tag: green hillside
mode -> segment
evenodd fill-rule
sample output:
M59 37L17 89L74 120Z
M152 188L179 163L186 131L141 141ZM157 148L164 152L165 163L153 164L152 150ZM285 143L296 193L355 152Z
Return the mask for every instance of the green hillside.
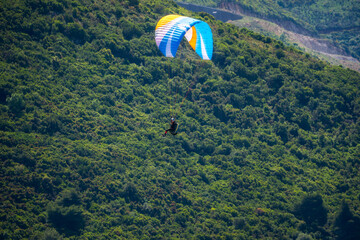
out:
M180 8L172 1L136 0L121 1L107 0L0 0L0 183L0 239L345 239L358 239L360 235L360 74L352 70L330 66L276 40L217 21L205 13L195 14ZM181 44L176 58L164 58L156 47L154 33L156 22L163 16L171 13L186 15L204 20L211 26L214 37L214 53L212 61L202 61L185 41ZM161 137L169 122L170 115L175 113L180 126L178 135Z
M276 1L268 0L254 0L250 1L244 0L230 0L226 1L222 0L184 0L183 2L187 2L207 6L216 7L223 3L229 2L239 4L244 10L248 10L263 16L266 17L270 17L285 20L291 20L300 24L310 31L324 31L332 29L341 28L349 29L354 28L360 28L360 3L356 0L347 0L343 1L329 0L307 0L303 1L297 0L280 0Z
M329 0L308 0L304 1L296 0L280 0L276 1L268 0L254 0L250 1L242 0L183 0L180 2L187 2L206 6L226 8L230 10L234 10L234 6L226 6L230 4L237 4L243 12L256 17L267 19L280 24L288 30L318 36L329 39L336 45L355 58L360 59L360 47L359 43L360 29L360 2L356 0L347 0L343 1Z

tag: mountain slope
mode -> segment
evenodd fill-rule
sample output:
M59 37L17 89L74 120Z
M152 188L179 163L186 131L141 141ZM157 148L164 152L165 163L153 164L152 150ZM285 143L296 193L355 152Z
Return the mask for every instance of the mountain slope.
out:
M41 0L37 1L1 1L0 102L1 184L0 235L2 239L45 239L49 238L86 239L222 239L294 238L310 236L324 239L341 238L344 233L358 235L359 211L359 134L360 128L359 73L338 67L332 67L280 42L250 31L216 21L209 14L188 12L170 1L112 1ZM208 22L214 33L214 61L200 61L187 43L183 42L175 59L163 58L154 42L154 30L157 20L170 13L192 16ZM177 113L180 128L177 136L161 137L172 113ZM347 231L349 221L355 225L351 232ZM315 208L319 215L311 214Z
M313 37L285 30L285 29L274 23L256 18L248 17L244 17L240 20L228 22L241 28L244 27L253 31L272 37L281 41L288 45L292 45L309 53L334 65L341 65L360 72L360 62L356 59L348 55L344 51L337 47L330 41L326 39Z
M358 1L352 0L341 1L327 0L297 1L271 1L267 0L247 1L240 0L232 1L225 1L221 0L213 1L207 1L186 0L182 1L208 6L217 7L228 10L232 12L252 17L255 17L270 21L279 25L287 30L300 34L304 34L313 37L319 37L328 39L335 45L339 47L348 54L359 60L359 41L358 39L360 27L360 6Z
M281 1L259 0L254 1L234 0L227 1L221 0L203 0L199 1L195 0L185 0L181 2L188 2L201 5L215 7L223 6L226 7L227 3L232 3L237 5L245 11L251 12L260 16L276 19L284 21L288 20L298 24L308 31L312 32L321 31L328 31L338 29L354 29L359 27L360 20L359 10L360 6L357 0L346 0L342 2L331 0L287 1L279 0Z

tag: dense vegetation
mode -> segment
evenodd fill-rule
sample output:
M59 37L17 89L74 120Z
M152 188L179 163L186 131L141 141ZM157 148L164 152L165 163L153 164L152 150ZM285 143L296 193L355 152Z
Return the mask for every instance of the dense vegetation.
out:
M207 14L195 14L178 7L174 2L161 0L122 1L104 0L0 0L0 138L1 178L0 239L292 239L358 239L360 226L360 108L359 73L339 67L333 67L270 38L217 21ZM215 39L213 61L201 61L185 41L181 44L178 56L172 59L163 57L154 43L154 28L160 17L170 12L201 18L210 24ZM168 125L170 113L178 113L179 135L162 138L161 134Z
M285 26L291 26L295 31L307 32L307 34L322 36L331 40L349 54L360 60L360 47L359 43L360 23L360 2L356 0L347 0L343 1L329 0L280 0L276 1L270 0L254 0L250 1L242 0L184 0L180 2L186 2L195 3L201 5L216 7L228 2L238 4L243 10L254 14L259 17L272 20ZM297 28L301 30L296 30Z
M299 23L309 30L327 30L337 28L352 28L360 26L360 5L358 1L354 0L346 0L341 2L333 0L287 0L280 0L276 1L266 0L255 0L251 1L241 0L186 0L183 2L188 2L215 7L224 2L234 2L248 10L251 10L264 16L272 17L287 20L291 19Z

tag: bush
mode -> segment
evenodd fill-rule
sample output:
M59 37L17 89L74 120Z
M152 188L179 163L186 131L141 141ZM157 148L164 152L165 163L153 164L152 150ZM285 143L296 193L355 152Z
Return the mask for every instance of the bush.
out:
M138 201L140 200L140 196L136 187L135 184L131 183L129 183L125 186L124 191L124 196L127 202L134 201Z
M62 192L60 196L56 201L49 204L47 208L47 219L58 231L67 235L71 235L78 234L80 230L84 227L85 223L85 219L83 214L83 210L77 205L81 205L81 200L79 194L73 189L67 189Z
M313 239L310 235L303 233L299 233L298 238L297 236L296 240L312 240Z
M77 23L71 23L67 24L65 32L69 38L70 38L74 41L78 43L84 43L87 39L87 34L83 27Z
M56 230L52 228L49 228L47 229L42 233L38 239L41 240L61 240L63 239L62 235L59 234Z
M246 226L246 222L244 218L234 218L233 223L233 224L236 230L237 229L242 229Z
M83 210L77 206L64 207L56 204L50 204L47 209L48 221L49 222L60 232L64 233L67 235L71 235L78 234L80 230L84 227L85 223L85 219L83 214Z
M47 133L51 135L61 130L62 126L62 124L59 118L61 118L60 117L54 114L53 114L42 121L43 129L43 133Z
M276 91L280 89L283 86L285 79L283 75L284 74L273 74L266 78L266 80L268 87L274 89Z
M61 206L68 207L72 205L80 205L81 203L81 199L78 192L74 189L67 189L63 191L59 200L58 201L58 202Z
M10 111L16 115L20 114L20 113L24 108L25 110L25 101L22 94L14 93L16 94L13 94L6 100Z

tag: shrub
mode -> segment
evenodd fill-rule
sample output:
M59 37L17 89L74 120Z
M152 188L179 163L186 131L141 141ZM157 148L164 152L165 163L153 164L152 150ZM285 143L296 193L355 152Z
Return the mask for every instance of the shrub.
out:
M63 191L59 200L58 199L59 204L65 207L68 207L72 205L77 205L81 204L81 199L78 192L74 189L67 189Z
M14 93L16 94L13 94L6 100L10 111L16 115L18 115L24 108L25 110L25 101L22 94Z
M233 223L233 224L236 230L237 229L242 229L246 226L246 222L244 218L234 218Z
M41 240L61 240L63 239L62 235L61 235L53 228L49 228L47 229L40 235L38 239Z
M310 235L303 233L299 233L298 238L297 236L296 240L312 240L313 239Z
M140 200L140 196L136 187L135 184L131 183L129 183L125 186L124 191L124 196L127 202L133 201L137 201Z
M82 26L77 23L71 23L67 24L65 32L69 38L70 38L76 42L83 43L85 42L88 36L85 30Z
M85 220L82 209L78 207L73 205L69 207L65 207L55 204L50 204L47 209L48 221L49 222L60 232L62 232L68 235L78 234L80 230L84 227L85 223Z

